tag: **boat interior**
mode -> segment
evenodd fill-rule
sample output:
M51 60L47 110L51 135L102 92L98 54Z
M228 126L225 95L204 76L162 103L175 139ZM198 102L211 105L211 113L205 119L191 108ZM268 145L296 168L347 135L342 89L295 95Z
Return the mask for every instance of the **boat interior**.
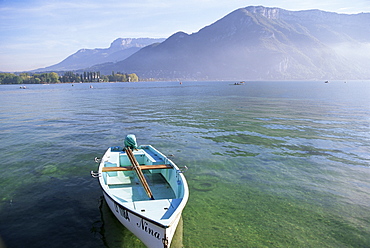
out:
M183 190L181 177L179 176L180 170L174 169L169 160L150 146L142 146L132 152L150 189L154 200L150 199L135 169L126 152L120 147L112 147L104 160L104 166L102 169L102 175L105 185L109 188L109 193L126 206L141 212L145 215L153 215L150 217L158 217L158 213L162 219L169 218L179 205L184 194ZM155 213L154 209L161 212ZM148 203L150 201L150 209Z

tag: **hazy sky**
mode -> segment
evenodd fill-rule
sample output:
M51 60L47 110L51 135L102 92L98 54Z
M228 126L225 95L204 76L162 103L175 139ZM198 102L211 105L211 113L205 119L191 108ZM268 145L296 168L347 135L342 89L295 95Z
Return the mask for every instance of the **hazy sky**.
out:
M81 48L108 48L111 42L117 38L138 38L142 37L161 38L166 38L180 30L190 34L198 31L205 26L209 25L236 9L254 5L262 5L268 7L277 7L289 10L296 10L317 9L347 14L366 12L370 12L370 0L307 0L303 1L299 0L264 0L260 1L254 0L0 0L0 71L15 71L30 70L48 66L58 63Z

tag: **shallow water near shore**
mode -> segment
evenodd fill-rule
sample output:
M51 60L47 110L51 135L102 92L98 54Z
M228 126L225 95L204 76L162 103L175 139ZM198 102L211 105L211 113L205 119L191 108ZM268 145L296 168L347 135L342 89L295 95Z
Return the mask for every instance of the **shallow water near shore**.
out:
M323 83L325 82L247 82L243 85L235 85L231 82L167 82L112 83L86 84L28 85L26 90L14 85L0 85L0 149L2 156L0 180L0 236L7 247L145 247L140 241L117 221L106 206L97 180L90 177L90 171L98 169L93 157L101 157L108 146L122 146L125 135L132 133L136 135L139 144L150 144L171 158L180 167L185 165L189 168L185 175L189 183L190 197L182 216L182 237L176 241L176 247L370 247L370 103L370 82L356 81Z

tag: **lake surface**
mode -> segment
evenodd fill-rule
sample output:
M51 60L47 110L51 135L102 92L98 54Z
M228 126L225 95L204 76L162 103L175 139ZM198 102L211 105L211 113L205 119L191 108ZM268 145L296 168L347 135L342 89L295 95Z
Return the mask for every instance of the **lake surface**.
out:
M102 156L107 147L122 145L125 135L135 133L139 144L151 144L165 154L173 155L172 160L181 167L185 165L190 169L185 173L190 189L190 197L182 217L182 246L190 247L370 247L370 82L356 81L326 83L322 82L248 82L244 85L231 85L235 82L160 82L114 83L87 84L27 85L27 90L15 85L0 85L0 149L2 158L0 180L0 235L7 248L28 247L144 247L140 241L117 221L106 206L97 180L90 176L90 171L98 168L92 159Z

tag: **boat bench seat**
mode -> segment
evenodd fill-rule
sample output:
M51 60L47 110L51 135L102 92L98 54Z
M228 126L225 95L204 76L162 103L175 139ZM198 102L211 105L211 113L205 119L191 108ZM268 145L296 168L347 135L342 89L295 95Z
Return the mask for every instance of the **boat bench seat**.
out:
M126 184L130 184L131 182L131 181L130 177L123 174L123 172L119 171L117 172L117 176L107 176L107 185L115 185ZM106 168L119 168L117 167L103 167Z
M160 219L164 214L171 206L170 200L166 199L162 199L164 200L160 200L140 201L135 201L134 204L135 209L140 213L152 219Z
M150 218L157 219L168 219L177 208L182 199L164 199L160 200L140 201L138 201L133 202L134 204L135 209L144 215Z
M160 156L149 149L148 149L146 150L145 151L146 157L150 160L153 165L158 164L156 165L161 164L165 163L165 162L161 156L160 158Z
M152 164L156 162L156 161L149 153L144 150L141 150L144 152L146 160Z
M106 161L105 163L104 161L104 165L105 167L103 168L113 167L117 167L117 164L115 163L111 163L113 162ZM110 176L117 176L117 172L116 171L112 171L107 173L109 177Z

